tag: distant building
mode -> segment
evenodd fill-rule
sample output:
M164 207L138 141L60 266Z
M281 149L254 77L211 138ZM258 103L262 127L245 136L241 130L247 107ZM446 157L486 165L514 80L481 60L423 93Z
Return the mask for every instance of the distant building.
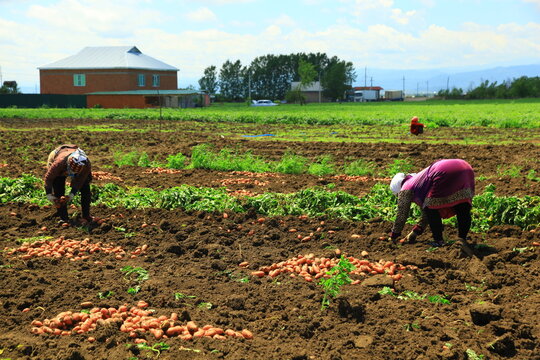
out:
M156 90L172 90L177 89L177 73L179 69L144 54L135 46L115 46L111 47L86 47L76 54L58 61L39 67L40 75L40 93L45 94L85 94L95 92L109 91Z
M154 107L183 107L204 106L210 103L208 95L192 90L177 90L177 68L144 54L136 46L113 46L111 47L86 47L76 54L38 68L40 72L40 94L87 95L87 107L99 106L110 108L118 108L131 107L137 108Z
M321 102L330 102L331 100L323 95L323 89L319 81L315 81L306 86L301 87L301 92L306 98L306 103ZM291 90L297 89L301 82L291 82Z

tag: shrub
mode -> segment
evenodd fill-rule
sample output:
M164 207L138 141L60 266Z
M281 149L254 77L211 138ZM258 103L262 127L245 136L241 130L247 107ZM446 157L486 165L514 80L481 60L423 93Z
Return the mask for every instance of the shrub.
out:
M399 159L394 159L393 163L389 165L389 166L386 172L386 175L393 176L397 173L409 173L413 170L414 166L409 158L397 158Z
M343 170L346 175L353 176L370 176L374 174L376 165L374 163L361 159L359 159L345 165Z
M140 167L150 167L151 165L148 155L146 152L143 152L140 156L138 161L137 164Z
M114 162L118 167L125 166L137 166L140 156L139 152L134 151L133 152L125 153L115 153L114 156Z
M167 168L176 169L183 169L187 166L185 165L186 161L186 157L181 153L179 153L175 155L169 155L167 158L167 162L166 166Z
M326 155L320 158L317 162L311 164L308 169L308 173L314 175L319 176L323 176L335 173L334 166L331 162L332 160L330 156Z
M306 158L299 156L295 155L292 153L285 153L280 162L275 165L275 171L280 173L291 174L300 174L304 172L306 168L306 164L307 162Z

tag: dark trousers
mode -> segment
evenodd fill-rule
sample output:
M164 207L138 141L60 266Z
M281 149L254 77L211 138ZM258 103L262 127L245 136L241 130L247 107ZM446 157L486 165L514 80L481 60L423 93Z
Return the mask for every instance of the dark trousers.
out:
M457 217L458 227L458 234L461 239L466 239L471 226L471 205L468 203L462 203L453 207ZM427 216L429 225L433 235L435 241L439 242L443 242L443 228L442 219L440 215L438 210L434 209L425 208L424 211L426 211Z
M84 219L90 216L90 205L91 199L90 184L87 180L80 189L79 191L81 195L81 203L82 215ZM65 195L65 190L66 176L60 176L53 180L53 195L59 198ZM67 204L65 204L57 209L57 214L62 220L67 221L68 219L68 215Z

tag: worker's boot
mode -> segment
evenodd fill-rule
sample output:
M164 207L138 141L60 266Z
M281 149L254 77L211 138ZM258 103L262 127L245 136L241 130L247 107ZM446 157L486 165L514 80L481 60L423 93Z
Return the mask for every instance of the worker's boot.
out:
M459 238L457 241L457 242L460 246L463 253L470 257L471 257L475 256L474 252L471 247L469 243L463 238Z
M57 209L57 215L60 219L60 221L64 222L68 222L69 218L68 217L68 213L67 206L64 204Z

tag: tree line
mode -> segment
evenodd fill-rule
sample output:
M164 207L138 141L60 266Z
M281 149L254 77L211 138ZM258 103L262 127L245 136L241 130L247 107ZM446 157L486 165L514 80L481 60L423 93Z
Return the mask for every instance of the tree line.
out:
M201 90L211 95L215 95L218 101L240 101L253 98L265 98L274 100L287 98L294 99L299 96L301 101L300 89L291 89L291 82L300 82L302 86L306 86L316 81L320 81L324 89L324 95L333 100L343 100L345 90L349 89L356 78L353 63L342 60L335 56L329 57L324 53L298 53L286 55L274 55L270 54L257 57L248 65L244 65L238 60L234 61L228 60L219 69L214 65L207 67L204 71L203 77L198 81Z
M449 99L501 99L524 98L540 97L540 77L530 77L524 76L519 78L511 80L498 84L497 81L491 83L487 80L482 82L479 86L466 92L465 92L460 88L454 88L450 90L440 90L437 95Z

